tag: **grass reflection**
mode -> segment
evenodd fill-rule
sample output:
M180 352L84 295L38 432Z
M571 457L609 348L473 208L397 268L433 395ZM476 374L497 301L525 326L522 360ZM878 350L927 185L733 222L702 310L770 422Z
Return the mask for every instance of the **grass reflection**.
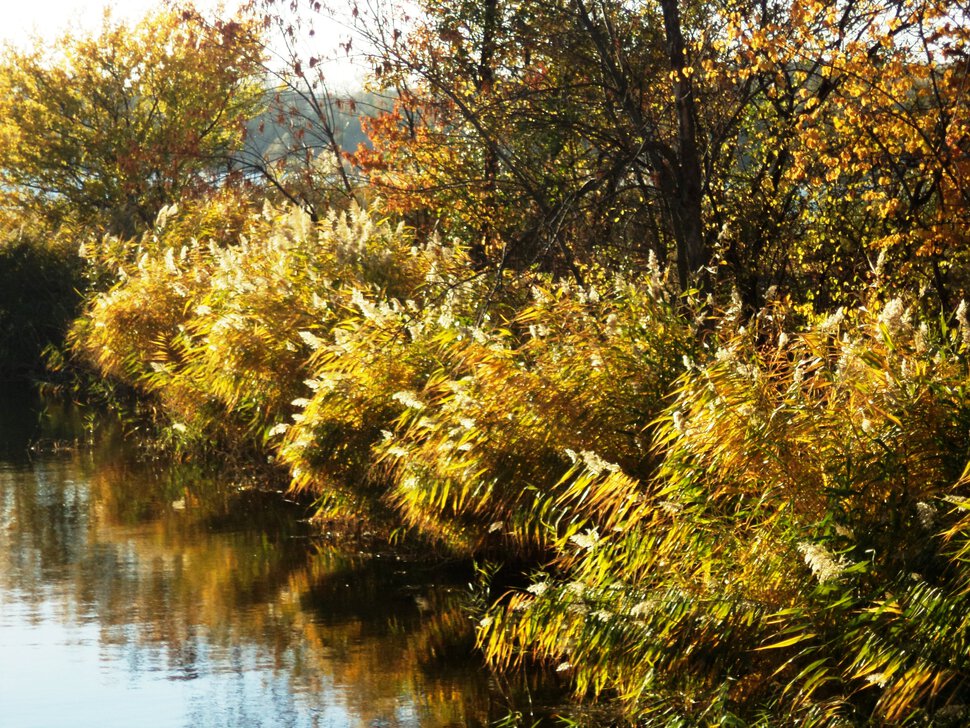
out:
M447 576L389 554L362 554L339 542L319 540L302 519L302 509L252 485L221 481L191 466L164 467L140 464L120 451L81 447L35 455L34 462L0 465L0 600L62 624L97 625L97 644L89 645L125 674L150 674L171 681L224 680L235 691L258 691L262 709L243 695L223 700L225 711L243 711L251 725L277 725L281 711L299 716L285 725L485 725L504 714L505 704L471 654L470 621L461 609L462 587Z

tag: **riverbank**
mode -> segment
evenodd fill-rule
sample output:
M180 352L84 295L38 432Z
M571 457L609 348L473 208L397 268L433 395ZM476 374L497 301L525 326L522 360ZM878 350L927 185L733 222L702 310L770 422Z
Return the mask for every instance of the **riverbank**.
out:
M494 595L477 630L478 645L492 665L506 669L538 660L572 681L579 696L619 697L633 721L658 711L674 720L717 713L824 721L935 715L962 701L960 647L965 623L967 530L968 334L965 306L944 321L922 314L914 301L877 291L866 305L814 317L776 300L752 317L735 308L714 312L675 292L659 267L630 276L590 269L584 287L538 274L509 275L500 286L476 274L463 248L414 239L413 232L358 208L314 225L300 210L264 208L225 240L196 237L200 210L170 211L150 239L88 257L98 271L117 270L115 287L93 298L72 333L73 350L105 376L142 394L171 444L257 454L288 470L292 492L317 498L318 519L367 518L397 525L446 556L525 564L518 589ZM925 639L935 646L932 657L914 646Z
M58 725L70 720L123 727L152 715L153 725L308 727L322 724L349 726L374 722L406 728L454 725L489 726L515 710L539 718L563 711L556 688L532 674L522 681L494 682L473 650L472 626L466 615L469 571L444 567L416 554L323 533L307 522L307 509L271 491L226 479L217 471L155 457L147 461L107 427L87 427L96 420L78 420L55 402L44 410L29 392L6 391L0 400L0 647L7 658L0 667L0 702L9 725ZM70 447L29 449L36 442L81 443ZM51 692L51 676L62 676L64 685Z

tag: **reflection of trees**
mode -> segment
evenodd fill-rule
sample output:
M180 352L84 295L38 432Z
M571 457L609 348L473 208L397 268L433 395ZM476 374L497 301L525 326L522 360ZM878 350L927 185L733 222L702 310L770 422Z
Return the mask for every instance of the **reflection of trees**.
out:
M311 551L309 533L278 496L213 481L193 472L139 466L118 457L106 459L79 451L42 458L33 468L0 466L0 591L16 591L18 600L50 604L60 621L97 621L102 649L131 665L163 670L168 679L193 679L228 672L238 691L248 689L242 676L257 670L264 674L260 695L266 710L312 714L322 705L338 706L361 725L474 725L487 723L490 697L484 677L473 662L441 663L442 655L459 643L469 646L469 621L459 608L455 592L431 585L439 575L422 574L391 556L349 555L327 545Z

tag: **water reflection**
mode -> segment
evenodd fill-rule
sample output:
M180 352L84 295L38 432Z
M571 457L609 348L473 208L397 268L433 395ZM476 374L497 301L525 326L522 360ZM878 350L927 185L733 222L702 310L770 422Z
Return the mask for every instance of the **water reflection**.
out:
M441 575L388 554L360 555L317 540L300 519L301 511L275 494L209 479L199 472L139 465L114 448L50 447L28 459L12 455L25 438L8 424L16 408L8 404L0 431L0 709L0 724L6 727L119 726L484 726L505 714L507 705L472 657L453 647L469 637L468 621L458 605L462 587Z

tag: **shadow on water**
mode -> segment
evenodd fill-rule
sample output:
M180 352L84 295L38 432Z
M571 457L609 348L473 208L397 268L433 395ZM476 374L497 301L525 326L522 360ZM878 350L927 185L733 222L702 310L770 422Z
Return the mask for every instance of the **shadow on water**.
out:
M71 407L50 408L40 416L38 400L28 392L4 392L0 412L0 699L1 724L10 728L74 725L123 726L485 726L503 718L511 707L508 691L486 673L471 649L471 623L463 608L468 578L389 552L360 552L354 544L322 539L307 525L303 508L251 482L239 483L190 466L139 462L114 437L90 439L90 427Z
M42 430L41 413L42 408L34 387L25 382L0 380L0 458L7 461L18 461L26 458L31 441L40 436Z
M86 416L83 410L69 401L42 400L35 385L25 380L0 380L0 460L10 463L23 463L29 461L35 453L48 453L75 450L82 447L90 447L93 427L90 416ZM111 448L112 444L108 438L102 437L103 444Z

